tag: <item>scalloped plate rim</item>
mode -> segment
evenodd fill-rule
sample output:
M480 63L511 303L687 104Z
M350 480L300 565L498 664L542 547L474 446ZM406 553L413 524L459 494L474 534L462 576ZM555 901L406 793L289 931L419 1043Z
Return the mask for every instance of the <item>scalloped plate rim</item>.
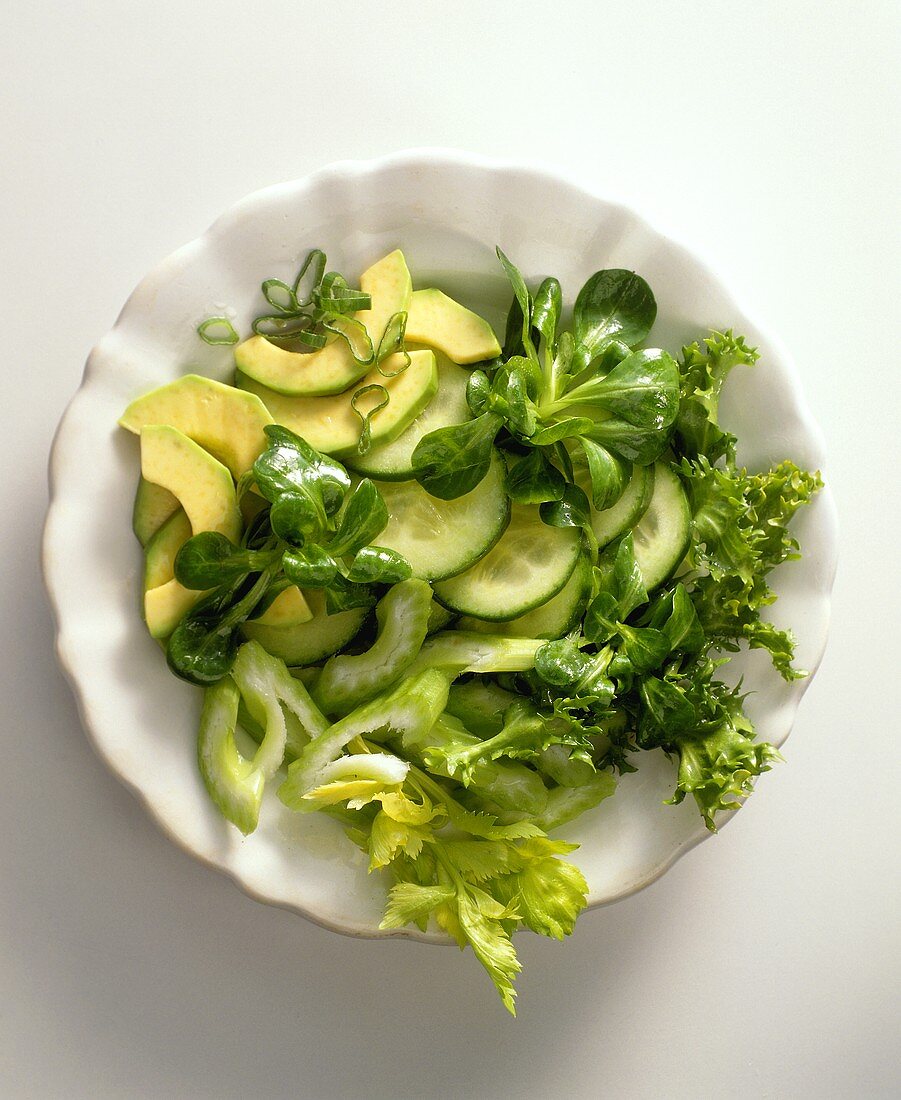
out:
M572 175L541 163L498 159L452 149L421 147L366 160L350 159L330 163L300 178L273 184L248 194L224 210L204 232L157 263L131 292L112 327L89 354L78 390L71 399L56 429L49 459L49 503L42 544L42 572L56 624L55 648L58 660L73 689L81 723L95 752L121 783L141 802L154 822L167 838L196 860L223 873L247 895L263 903L295 912L324 928L350 936L375 939L400 938L438 944L451 943L444 935L407 928L384 930L331 918L319 911L272 897L246 882L239 871L194 848L175 831L137 781L119 767L95 730L95 723L63 621L65 615L53 585L50 561L61 501L59 488L66 430L83 401L88 399L108 342L126 330L133 301L169 279L172 269L185 261L190 254L228 230L229 224L251 215L260 203L287 194L301 195L329 179L378 173L388 168L445 165L451 168L493 173L521 172L554 187L565 186L586 202L601 201L679 251L721 291L737 313L754 325L777 359L790 388L788 393L804 436L820 458L820 468L825 469L825 449L822 434L807 405L794 360L778 336L740 305L731 289L704 256L620 197L586 185ZM827 573L818 593L824 604L823 623L815 659L809 663L809 677L801 684L780 747L790 734L797 709L821 662L827 644L830 596L837 563L837 514L828 482L819 496L820 522L828 538ZM711 835L699 822L697 829L670 852L669 856L612 895L590 899L588 909L610 905L649 886L669 870L683 856ZM734 815L724 816L721 827Z

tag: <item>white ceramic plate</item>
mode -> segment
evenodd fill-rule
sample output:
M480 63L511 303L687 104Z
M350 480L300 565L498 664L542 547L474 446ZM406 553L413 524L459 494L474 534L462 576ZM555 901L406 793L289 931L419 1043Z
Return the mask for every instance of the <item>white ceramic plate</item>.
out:
M786 351L739 307L717 277L694 255L623 206L597 197L545 171L441 151L420 151L374 161L336 164L300 181L261 190L233 207L200 238L159 265L131 295L117 323L90 355L83 382L60 425L51 460L51 504L45 532L44 570L58 622L58 654L74 686L86 730L111 769L138 794L164 830L189 852L227 872L252 896L290 908L343 933L441 939L413 931L379 933L387 879L367 874L364 856L325 815L293 815L268 791L258 830L246 839L220 817L205 793L195 763L194 745L201 692L173 678L139 614L140 550L131 532L130 515L139 466L138 441L115 424L131 399L190 370L223 379L231 377L231 349L205 347L194 330L207 315L228 313L243 332L259 308L257 287L271 275L290 281L309 247L323 247L333 268L352 274L395 247L403 248L418 287L434 283L498 321L510 295L493 252L498 242L531 281L553 272L571 297L594 270L606 267L634 268L651 284L660 308L652 342L673 350L715 327L733 327L761 349L761 363L731 375L722 415L742 441L741 459L753 467L790 457L807 468L823 468L824 452ZM624 777L615 796L562 831L582 844L575 858L588 878L592 906L613 901L651 882L707 834L691 799L676 808L662 805L673 789L674 767L661 753L646 753L638 773ZM834 508L827 489L796 522L805 558L777 571L774 619L796 630L799 665L815 671L825 644L836 549ZM759 651L738 660L752 694L748 705L761 737L782 744L808 680L785 685Z

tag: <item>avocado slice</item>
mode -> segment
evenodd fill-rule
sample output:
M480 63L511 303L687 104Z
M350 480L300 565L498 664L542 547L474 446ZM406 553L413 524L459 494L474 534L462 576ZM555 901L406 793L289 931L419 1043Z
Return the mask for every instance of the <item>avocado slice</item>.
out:
M367 373L370 365L357 363L345 339L336 338L320 350L309 353L293 352L280 347L261 336L254 336L239 345L235 351L236 366L242 374L277 393L294 396L320 396L340 393ZM371 308L354 313L354 318L364 324L376 349L392 314L409 310L412 297L412 281L402 251L395 250L365 271L360 280L361 290L371 295Z
M192 534L191 524L184 510L178 505L176 513L166 521L149 541L145 549L145 557L143 581L145 591L161 586L174 577L174 562L179 549Z
M203 594L199 591L186 589L174 578L174 561L179 549L192 534L191 525L186 513L180 506L177 510L158 530L149 541L146 547L143 586L144 617L151 636L158 639L163 639L169 636L185 613L194 605Z
M177 429L166 425L147 425L140 431L142 474L145 479L170 491L179 501L187 515L194 534L204 531L218 531L236 543L240 539L242 524L233 481L228 469L208 452Z
M408 314L405 339L410 343L424 344L440 351L457 364L470 364L493 358L501 354L501 349L494 332L488 322L439 290L431 288L414 292Z
M335 456L353 453L357 448L362 426L361 418L351 405L354 392L368 385L384 387L390 402L371 417L372 445L394 440L418 417L437 391L438 373L435 355L431 350L411 351L409 367L393 377L387 377L374 367L352 392L320 397L290 397L268 390L253 378L238 374L237 385L260 397L277 423L295 432L316 449ZM384 398L380 390L361 397L357 404L362 413L372 409ZM389 375L404 365L403 353L398 353L383 360L382 369Z
M286 628L310 621L313 617L313 612L303 594L297 587L292 585L281 592L262 615L253 620L255 624L271 627Z
M141 545L146 547L152 537L162 526L180 507L178 500L171 492L140 477L134 503L132 523L133 530Z
M368 614L366 609L356 608L328 615L323 591L312 589L304 594L313 615L310 620L290 626L268 626L252 620L243 624L242 632L246 638L257 641L271 654L284 660L288 665L305 667L316 663L344 648L359 632Z
M167 425L177 429L220 459L236 479L248 470L267 444L264 428L273 421L262 402L255 395L237 390L232 386L194 374L188 374L140 397L128 406L119 421L121 426L137 434L147 425Z

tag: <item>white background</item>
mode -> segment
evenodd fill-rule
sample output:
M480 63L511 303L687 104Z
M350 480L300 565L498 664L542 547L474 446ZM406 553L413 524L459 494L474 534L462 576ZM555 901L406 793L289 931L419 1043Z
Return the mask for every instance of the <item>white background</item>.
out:
M2 173L3 465L0 843L0 1092L9 1097L587 1098L592 1097L872 1097L897 1090L898 868L898 290L897 23L891 2L528 3L415 0L395 3L74 3L7 4L0 54ZM471 956L408 942L354 942L257 903L171 845L92 754L52 652L53 627L38 573L46 462L55 424L79 382L84 359L143 274L245 193L329 162L419 145L449 145L505 157L545 158L600 190L622 194L705 253L795 355L814 411L826 434L843 535L831 645L778 767L734 822L641 895L581 918L575 937L563 945L523 936L520 1018L508 1019Z

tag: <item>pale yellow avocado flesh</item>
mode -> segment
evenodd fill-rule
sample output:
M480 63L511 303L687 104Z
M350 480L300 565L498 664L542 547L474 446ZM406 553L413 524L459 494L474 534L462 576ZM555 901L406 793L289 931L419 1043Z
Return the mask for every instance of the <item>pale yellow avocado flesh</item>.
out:
M367 385L383 386L390 399L388 404L373 415L370 422L372 445L393 441L420 415L437 391L438 373L435 355L431 350L411 351L409 367L393 377L386 377L375 367L351 392L319 397L290 397L269 391L253 379L239 375L238 385L261 398L276 422L299 435L317 450L336 456L353 453L360 439L362 420L350 405L353 394ZM383 393L376 391L360 398L356 404L364 414L383 400ZM382 369L390 374L404 365L403 353L398 353L383 360Z
M259 625L282 628L293 626L310 621L313 617L313 612L303 594L296 586L292 586L279 593L264 614L252 620Z
M141 545L146 547L151 539L163 525L180 507L178 500L167 490L140 477L134 501L132 526L135 534Z
M179 506L173 516L162 526L148 543L145 549L144 588L148 590L164 584L174 577L174 562L179 549L192 534L191 524L184 510Z
M413 292L406 328L406 340L411 343L421 343L436 348L457 364L470 364L500 356L501 349L494 332L488 322L439 290L430 288Z
M179 549L192 534L190 521L182 508L178 507L176 513L164 523L148 543L145 552L144 585L143 603L145 621L152 637L159 639L168 637L183 616L199 599L204 593L199 591L186 589L174 577L174 562Z
M235 351L236 366L242 374L275 392L287 395L317 396L339 394L369 371L369 364L358 364L344 338L334 339L320 350L309 353L293 352L280 347L262 336L254 336L239 345ZM360 280L360 289L371 296L371 309L356 312L353 316L365 326L376 349L389 320L396 313L409 310L413 293L411 277L402 252L395 250L365 271Z
M149 425L141 430L142 477L171 491L185 510L194 534L204 531L217 531L237 543L241 537L242 523L232 476L228 469L208 452L177 429L163 425Z
M189 374L144 395L130 404L119 421L121 426L137 434L147 425L165 425L175 428L207 450L227 466L236 479L246 472L268 443L263 428L274 421L258 397L217 381L193 374Z

